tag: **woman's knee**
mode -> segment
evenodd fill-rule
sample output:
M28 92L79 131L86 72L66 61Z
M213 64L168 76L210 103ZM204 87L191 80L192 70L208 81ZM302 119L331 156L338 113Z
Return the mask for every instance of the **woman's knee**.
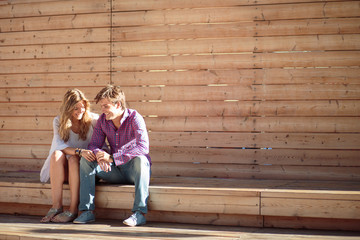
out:
M60 150L55 150L51 156L51 162L56 163L60 163L64 164L65 162L65 154Z
M71 165L79 165L79 157L77 156L73 155L69 157L68 160L68 164Z

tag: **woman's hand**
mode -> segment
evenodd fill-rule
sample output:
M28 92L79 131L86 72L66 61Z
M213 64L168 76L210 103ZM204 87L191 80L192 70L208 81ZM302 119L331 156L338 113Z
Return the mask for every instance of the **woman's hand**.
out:
M81 156L85 158L87 161L92 162L96 160L96 157L94 153L90 150L83 149L82 151L81 149Z

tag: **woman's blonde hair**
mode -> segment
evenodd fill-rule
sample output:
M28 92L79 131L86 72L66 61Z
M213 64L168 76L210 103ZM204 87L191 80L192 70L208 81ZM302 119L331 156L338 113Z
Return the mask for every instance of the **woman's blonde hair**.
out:
M89 114L90 110L90 104L83 93L77 89L71 89L66 92L64 96L62 104L60 110L60 119L59 134L62 140L66 142L69 140L70 135L70 131L72 124L71 120L72 114L76 104L82 101L85 107L85 111L81 120L80 119L79 139L86 140L87 134L90 128L91 122L91 118Z

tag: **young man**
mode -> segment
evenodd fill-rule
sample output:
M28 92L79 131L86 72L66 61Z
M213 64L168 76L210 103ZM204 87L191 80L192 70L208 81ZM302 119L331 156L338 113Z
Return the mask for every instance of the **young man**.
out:
M77 223L86 223L95 221L95 217L93 212L95 208L94 202L95 192L95 176L110 183L135 184L135 198L132 211L134 212L129 218L123 221L124 225L135 226L146 224L145 214L147 213L147 201L149 194L148 190L149 186L151 160L149 154L149 141L146 126L143 118L137 111L125 108L125 95L119 87L109 85L101 90L95 98L96 102L100 104L102 113L94 129L93 135L88 147L95 154L96 158L86 158L83 156L80 161L80 196L79 211L83 211L81 215L72 222ZM106 138L111 148L111 155L100 149L104 144Z

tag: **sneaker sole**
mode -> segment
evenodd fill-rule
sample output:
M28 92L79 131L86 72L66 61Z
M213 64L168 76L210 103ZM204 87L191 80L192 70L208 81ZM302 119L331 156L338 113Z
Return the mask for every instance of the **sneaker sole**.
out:
M137 225L129 224L124 221L123 220L123 224L131 227L141 226L147 224L145 223L147 222L143 223Z

